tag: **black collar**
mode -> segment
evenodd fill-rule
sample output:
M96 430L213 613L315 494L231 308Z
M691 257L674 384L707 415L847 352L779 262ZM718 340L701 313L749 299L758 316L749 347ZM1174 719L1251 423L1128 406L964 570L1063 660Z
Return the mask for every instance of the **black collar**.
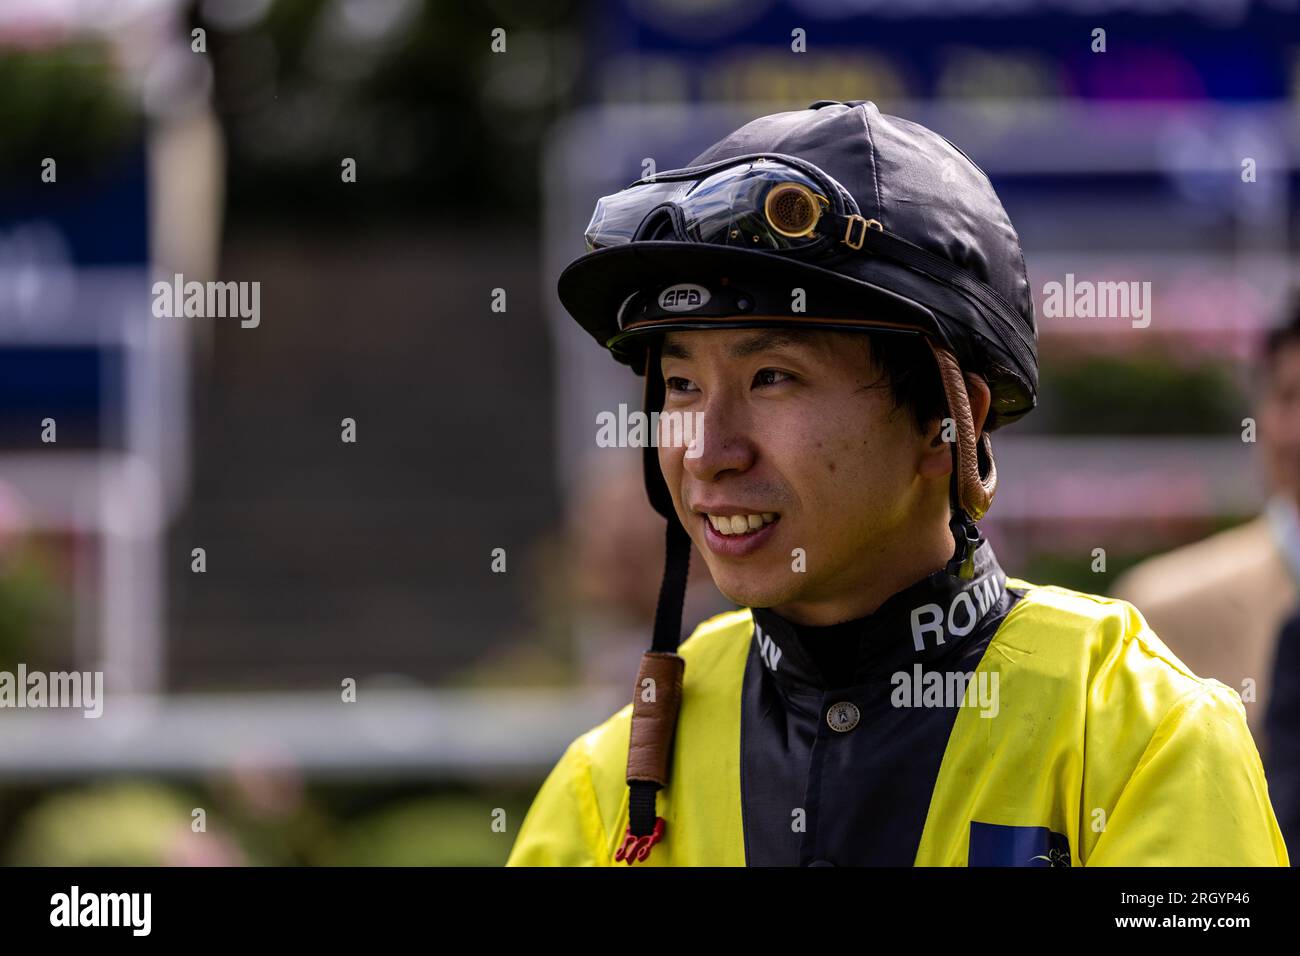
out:
M901 670L910 670L914 664L933 665L958 653L1006 612L1006 578L988 542L983 539L974 551L971 577L960 577L943 568L891 596L874 613L860 619L820 628L796 625L767 608L753 608L754 635L759 657L781 687L788 690L820 690L861 685ZM825 675L818 661L839 661L832 676ZM834 648L809 650L816 643L836 642ZM852 649L844 648L842 641L851 642Z

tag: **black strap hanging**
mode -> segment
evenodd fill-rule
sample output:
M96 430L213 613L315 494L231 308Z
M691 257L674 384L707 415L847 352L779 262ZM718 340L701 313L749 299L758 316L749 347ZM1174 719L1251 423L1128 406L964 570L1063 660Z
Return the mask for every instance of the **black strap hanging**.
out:
M663 834L664 822L656 813L656 794L666 782L680 695L683 662L675 653L680 642L683 607L689 568L691 540L674 516L668 520L665 543L665 566L655 618L652 645L644 657L635 692L633 717L629 747L629 821L624 840L614 859L630 863L643 861ZM648 672L657 674L659 703L646 705L640 699L642 677ZM648 720L647 725L639 726L638 719Z
M683 607L689 567L691 541L678 520L672 519L667 522L665 566L655 618L651 652L674 653L680 642ZM629 831L638 837L651 835L655 825L655 799L658 787L649 781L634 781L630 784Z

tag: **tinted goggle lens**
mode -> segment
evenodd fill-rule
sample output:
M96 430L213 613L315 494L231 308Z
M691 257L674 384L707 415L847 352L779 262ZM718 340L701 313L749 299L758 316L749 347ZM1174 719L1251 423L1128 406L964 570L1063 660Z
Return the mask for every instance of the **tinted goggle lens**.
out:
M678 239L750 248L781 249L803 246L817 237L814 231L821 216L832 208L824 187L803 171L768 159L736 165L697 179L640 183L599 200L585 236L589 251L632 241L648 215L657 210L667 209Z

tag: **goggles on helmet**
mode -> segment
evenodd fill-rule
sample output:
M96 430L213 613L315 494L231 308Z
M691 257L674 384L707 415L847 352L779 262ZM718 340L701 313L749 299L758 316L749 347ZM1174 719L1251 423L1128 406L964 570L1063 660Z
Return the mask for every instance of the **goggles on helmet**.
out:
M703 243L786 255L802 260L837 256L844 248L906 268L910 274L920 274L944 294L956 291L988 319L987 332L1013 357L1028 364L1034 353L1035 330L994 289L956 264L884 229L879 220L863 218L850 192L816 166L800 158L774 152L733 157L713 163L661 173L600 199L585 233L589 254L635 242L663 240ZM620 308L619 329L628 331ZM624 308L633 300L625 297Z
M848 222L847 229L881 228L875 220L863 220L849 192L813 165L792 158L762 155L658 174L600 199L584 235L589 252L642 239L671 239L770 251L808 249L832 232L828 227ZM847 231L843 239L855 248L860 246Z

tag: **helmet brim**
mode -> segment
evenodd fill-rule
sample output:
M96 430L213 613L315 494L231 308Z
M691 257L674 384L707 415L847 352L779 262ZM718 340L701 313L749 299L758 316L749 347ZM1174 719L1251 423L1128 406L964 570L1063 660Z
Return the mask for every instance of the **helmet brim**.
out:
M559 300L574 319L618 360L642 373L646 334L724 327L791 325L802 327L908 329L923 331L946 343L940 324L929 307L889 289L787 256L752 250L677 241L641 241L594 251L572 262L558 278ZM783 313L760 307L750 316L737 313L706 315L695 312L665 316L633 329L620 328L619 310L633 293L653 291L690 282L716 288L720 284L749 290L781 304ZM790 309L797 288L806 290L806 313L795 313ZM842 317L827 321L828 312Z

